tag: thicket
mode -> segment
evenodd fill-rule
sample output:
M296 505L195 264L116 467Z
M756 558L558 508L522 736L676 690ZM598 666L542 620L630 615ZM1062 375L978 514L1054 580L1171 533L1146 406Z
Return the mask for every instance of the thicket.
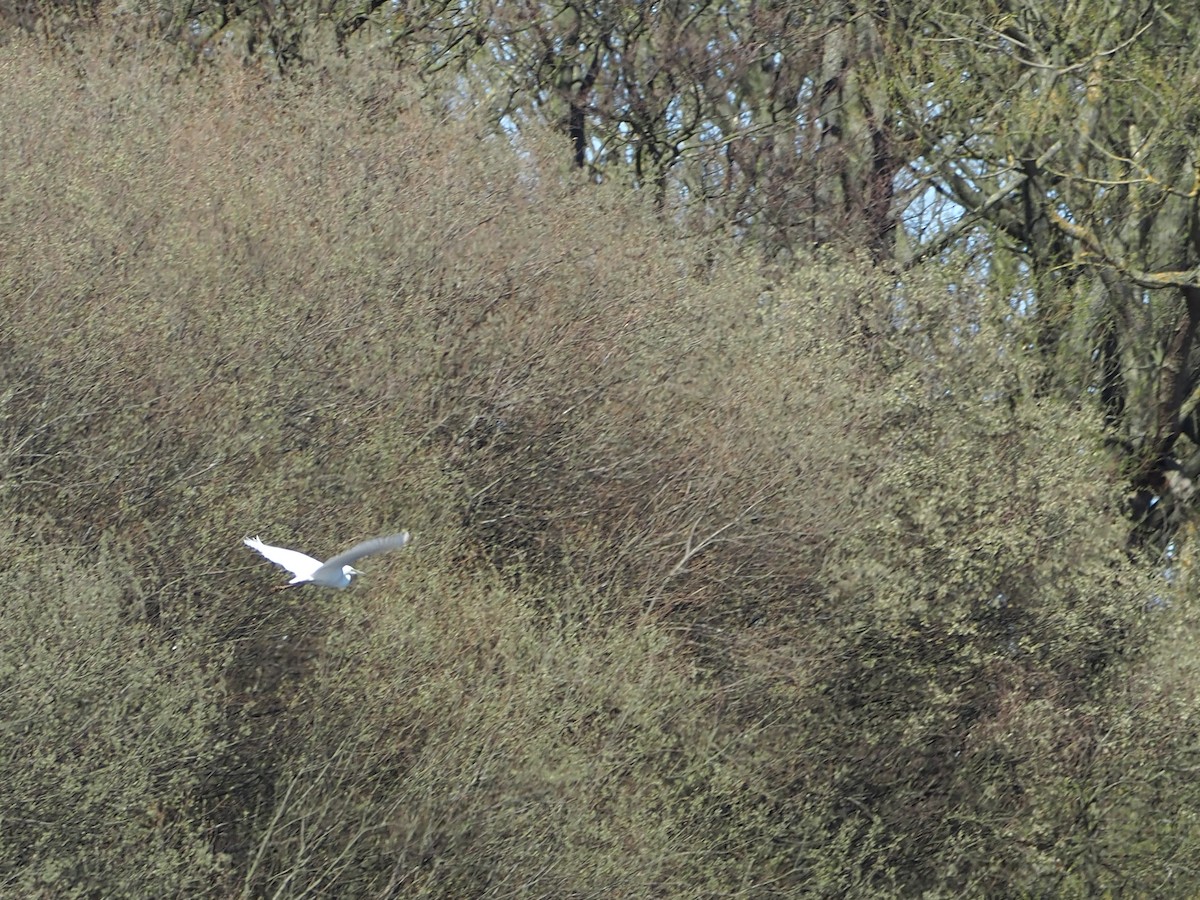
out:
M56 55L15 37L0 49L0 725L0 884L10 896L1004 896L1185 895L1200 889L1194 718L1197 672L1187 559L1164 574L1127 547L1121 482L1091 410L1039 391L1042 363L1002 297L952 265L894 271L834 247L789 274L767 278L751 253L690 235L619 185L596 185L559 165L559 139L530 129L511 141L409 92L404 78L346 64L282 83L229 68L172 76L169 62L82 43ZM285 578L239 543L246 532L321 556L371 533L411 529L411 549L372 561L351 591L273 590Z

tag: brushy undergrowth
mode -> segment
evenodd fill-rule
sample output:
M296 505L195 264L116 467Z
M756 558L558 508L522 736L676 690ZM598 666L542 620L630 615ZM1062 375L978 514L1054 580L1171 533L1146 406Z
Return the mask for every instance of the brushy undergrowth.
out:
M1199 889L1192 737L1196 672L1185 580L1169 588L1123 552L1113 478L1087 416L1029 392L1035 365L992 327L1004 305L965 299L952 269L895 276L833 252L779 283L727 248L674 232L630 194L558 171L550 136L511 147L408 93L403 80L338 66L305 84L261 84L240 71L170 77L170 65L88 50L55 59L16 39L0 49L0 564L1 886L20 896L600 897L1184 894ZM368 575L346 593L270 589L286 579L239 544L244 533L323 555L370 533L412 529L412 549L370 561Z

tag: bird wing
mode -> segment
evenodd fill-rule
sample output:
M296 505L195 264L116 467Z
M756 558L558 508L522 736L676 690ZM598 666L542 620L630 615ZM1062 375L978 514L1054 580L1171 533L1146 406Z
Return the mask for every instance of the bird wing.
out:
M313 575L313 580L320 581L320 574L335 573L340 573L343 567L352 563L363 557L385 551L404 547L410 541L410 535L408 531L388 536L379 537L360 543L325 562Z
M322 566L321 561L294 550L268 545L262 542L259 538L244 538L244 543L261 554L270 561L286 569L297 576L309 577Z

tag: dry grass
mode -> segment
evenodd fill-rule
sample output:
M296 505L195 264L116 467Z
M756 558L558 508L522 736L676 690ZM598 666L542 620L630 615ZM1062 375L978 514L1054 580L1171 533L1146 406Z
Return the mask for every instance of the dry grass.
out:
M1020 349L997 351L986 302L967 310L947 300L952 273L912 273L904 285L847 257L814 261L793 280L770 283L737 253L677 234L624 191L581 183L555 168L551 136L512 146L434 112L380 75L331 70L310 85L256 83L239 70L166 78L169 64L84 50L68 66L17 40L0 49L0 497L5 525L0 709L10 750L0 777L3 888L28 896L674 896L1132 892L1162 888L1164 854L1177 892L1197 887L1191 831L1170 845L1122 840L1165 788L1181 810L1195 790L1160 777L1112 791L1117 760L1161 773L1187 759L1187 739L1154 716L1170 707L1137 656L1158 634L1143 621L1148 582L1108 535L1118 517L1094 436L1075 412L1023 396ZM322 555L360 536L404 527L417 536L410 550L371 561L368 575L347 593L270 592L282 579L239 545L245 531Z

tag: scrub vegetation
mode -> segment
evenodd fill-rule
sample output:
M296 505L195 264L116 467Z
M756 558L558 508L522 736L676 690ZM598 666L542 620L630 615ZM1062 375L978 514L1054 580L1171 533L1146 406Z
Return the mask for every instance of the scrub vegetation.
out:
M948 246L927 261L881 258L879 237L792 242L722 227L639 183L578 166L569 134L528 121L514 131L456 105L452 85L345 51L281 74L215 54L188 61L119 23L58 34L54 9L24 10L46 26L33 38L10 24L0 47L0 865L0 894L27 897L408 897L1187 896L1200 892L1200 785L1194 720L1200 711L1192 529L1182 494L1161 521L1131 514L1130 494L1153 489L1114 432L1111 403L1057 356L1074 348L1064 312L1054 348L1031 305L1013 305L1017 271ZM349 591L277 587L281 573L241 545L247 533L322 558L363 538L409 529L406 551L371 558Z

